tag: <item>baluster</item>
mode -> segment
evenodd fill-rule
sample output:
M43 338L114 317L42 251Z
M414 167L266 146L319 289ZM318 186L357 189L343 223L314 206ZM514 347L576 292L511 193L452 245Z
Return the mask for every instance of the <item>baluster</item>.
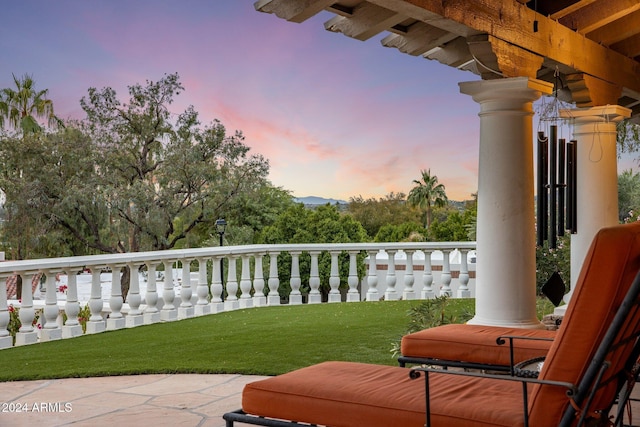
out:
M413 258L414 250L404 250L406 257L406 268L404 277L404 281L403 300L412 300L416 298L415 291L413 287L415 279L414 277Z
M377 250L368 250L369 258L369 270L367 280L368 288L366 296L367 301L379 301L380 297L377 287L378 282L377 271Z
M191 271L191 259L182 259L182 282L180 294L181 302L178 311L177 319L183 319L193 317L195 311L191 301L193 293L191 286L191 277L190 279Z
M26 274L23 274L22 287L22 298L20 306L19 315L21 326L15 337L15 345L18 346L36 343L37 341L37 331L35 331L33 324L35 317L35 311L33 305L32 280L26 280ZM31 278L35 278L38 273L33 273Z
M0 279L0 349L9 348L13 346L13 338L7 329L10 322L10 314L7 299L7 286L6 282L11 274L1 274Z
M348 281L349 289L347 295L347 302L356 302L360 301L360 295L357 288L358 284L357 261L357 256L359 253L359 251L349 251L349 272Z
M213 313L223 312L225 308L224 303L222 299L223 288L222 281L222 275L221 266L223 262L223 257L214 257L212 260L212 277L211 292L212 296L211 301L211 309Z
M280 252L270 252L269 254L270 258L269 275L268 283L269 291L267 298L267 303L269 306L274 305L280 305L279 285L278 264L278 256Z
M254 276L254 280L253 284L254 286L253 305L257 307L266 306L266 297L264 293L264 289L265 285L263 269L263 257L264 253L257 253L255 256Z
M431 261L432 251L430 250L423 250L424 256L424 266L422 282L423 282L423 288L421 292L421 299L431 299L435 298L435 294L432 286L433 282L433 277Z
M457 292L457 298L471 298L471 293L468 287L469 279L468 265L467 261L468 249L460 249L461 256L461 260L459 278L459 283L460 285Z
M397 278L396 279L395 262L395 256L396 250L386 250L388 257L388 268L386 278L386 283L387 287L385 291L385 300L390 301L394 300L398 300L398 295L397 291L395 287Z
M321 294L319 290L320 282L318 261L318 257L322 251L309 251L311 258L310 276L309 281L310 290L308 298L308 303L313 304L322 303L322 298Z
M253 303L250 292L252 287L250 265L250 254L243 254L241 257L242 263L242 267L240 285L241 294L239 302L239 308L250 308L254 305L251 303Z
M40 334L40 341L42 342L60 339L62 338L62 332L57 320L59 313L57 302L57 289L56 285L55 272L49 271L45 271L46 279L45 307L43 313L45 320L43 327Z
M195 308L195 316L199 316L206 315L211 313L211 307L208 300L209 293L209 289L207 281L207 259L203 258L196 258L198 265L198 281L196 289L196 294L198 298Z
M139 273L139 264L127 263L127 267L130 273L130 285L127 300L129 307L129 311L125 319L125 325L127 328L136 327L144 324L143 314L140 308L142 298L140 294Z
M297 305L302 304L302 296L300 291L301 281L299 267L299 257L301 253L300 251L290 251L292 264L291 269L291 276L290 280L291 292L289 296L289 303L293 305Z
M224 303L224 307L226 311L235 310L239 308L239 304L237 296L238 287L236 267L237 267L236 260L237 262L237 256L228 256L228 273L226 286L227 292L227 297Z
M121 272L120 274L121 267L118 265L108 265L111 269L111 295L109 301L109 306L111 311L107 318L106 330L117 330L125 327L125 322L124 317L121 311L123 304L121 285Z
M173 260L164 260L163 262L165 270L164 276L163 297L164 304L160 312L161 320L164 321L172 321L177 320L177 311L174 304L175 297L175 293L173 279Z
M340 284L339 267L339 259L340 251L330 251L331 259L330 276L329 280L330 290L328 298L328 302L341 302L341 295L339 289Z
M149 262L146 264L147 268L147 287L145 296L146 306L143 316L143 323L146 325L160 322L160 313L157 307L157 304L159 297L157 290L156 264Z
M78 301L77 290L77 274L80 270L69 269L65 271L67 278L67 297L65 305L65 311L67 320L62 328L62 338L73 338L83 334L82 327L77 319L80 312L80 305ZM25 293L23 288L23 302Z
M443 268L441 278L441 282L442 284L439 295L441 296L445 296L452 297L452 290L450 286L451 281L450 260L449 256L451 251L450 250L442 249L443 257Z
M106 328L106 324L101 313L103 308L103 304L101 284L101 271L98 266L95 266L91 269L92 275L91 296L90 297L89 306L91 315L86 325L86 333L89 334L104 332Z

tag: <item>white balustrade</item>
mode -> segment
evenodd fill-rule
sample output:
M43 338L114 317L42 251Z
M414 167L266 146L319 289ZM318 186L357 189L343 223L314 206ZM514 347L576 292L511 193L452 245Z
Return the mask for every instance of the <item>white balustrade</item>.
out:
M301 285L301 282L299 266L299 257L302 251L290 251L291 259L291 271L290 284L291 290L289 298L289 304L295 305L302 304L302 297L300 289Z
M196 259L198 263L198 281L196 289L197 300L195 308L195 315L200 316L210 314L212 311L211 305L209 305L208 297L209 295L209 287L207 281L207 267L208 259L200 257Z
M164 304L160 312L160 319L165 322L177 320L177 311L174 304L175 297L175 293L173 279L173 260L163 260L164 270L163 298Z
M319 289L321 282L319 274L318 256L320 255L321 251L310 251L311 261L310 274L309 283L310 289L308 297L308 303L313 304L322 303L322 297Z
M33 306L33 296L31 290L31 280L27 280L28 278L27 274L24 274L22 281L22 298L19 313L19 317L21 324L21 326L16 334L15 346L18 346L36 343L38 339L37 333L33 325L35 318L35 310ZM35 277L37 273L30 273L29 276Z
M263 272L263 259L264 253L260 252L255 255L254 262L254 275L253 288L254 286L253 305L256 307L262 307L267 305L267 299L264 293L264 288L265 284Z
M181 302L178 311L178 319L183 319L193 317L195 313L191 300L192 298L191 277L190 279L191 271L190 267L191 259L184 259L182 262L182 277L180 295Z
M77 319L80 312L80 305L78 299L77 279L78 269L66 269L65 272L68 278L67 281L65 312L67 320L66 321L62 328L62 338L73 338L83 334L82 327ZM23 303L25 294L31 294L29 290L25 292L23 288Z
M228 256L228 272L226 286L227 296L224 302L224 309L227 311L235 310L239 308L239 304L237 296L238 286L237 278L236 267L237 256Z
M146 262L147 272L147 287L145 296L146 304L143 314L143 324L147 325L160 322L160 313L157 307L158 298L157 285L157 270L156 263L152 262Z
M328 302L340 302L341 298L339 290L340 283L339 268L339 259L340 251L330 251L331 259L330 276L329 281L330 289Z
M242 262L241 278L240 283L240 289L241 293L239 301L239 308L251 308L253 305L253 301L251 295L252 284L251 277L250 258L249 254L243 254L241 258Z
M348 302L389 300L423 298L433 298L438 294L466 298L475 296L475 263L469 264L469 253L475 250L475 243L449 242L423 243L381 243L250 245L133 253L0 262L0 279L5 286L0 286L0 348L82 335L83 325L88 334L204 315L239 309L281 304L278 255L288 253L291 257L289 304L303 304L302 282L308 280L307 303L322 303L321 286L329 289L328 302L340 302L344 293ZM7 300L6 279L16 274L22 277L22 301ZM44 300L34 299L31 282L42 275L46 278L43 293ZM22 325L18 331L9 331L10 318L9 304L19 310L19 318ZM129 270L129 291L125 302L121 296L121 271L124 266ZM310 272L303 278L300 269L300 256L310 255ZM341 277L342 254L348 255L348 276ZM359 276L360 257L363 253L369 257L363 260L368 270L364 277ZM197 285L192 284L191 271L193 260L198 264ZM164 266L162 286L157 286L159 264ZM89 319L79 318L82 307L89 305ZM269 264L266 284L263 262L265 255ZM33 326L39 312L42 330ZM173 282L176 275L181 278L179 292ZM210 284L207 271L209 261L212 266ZM226 259L228 267L226 273L220 262ZM86 275L85 270L91 270L90 287ZM320 268L321 260L330 264ZM142 266L146 267L146 273L139 273ZM240 263L242 270L238 276L237 269ZM415 283L420 283L421 288L416 290ZM67 320L62 325L63 313ZM59 282L67 285L58 287Z

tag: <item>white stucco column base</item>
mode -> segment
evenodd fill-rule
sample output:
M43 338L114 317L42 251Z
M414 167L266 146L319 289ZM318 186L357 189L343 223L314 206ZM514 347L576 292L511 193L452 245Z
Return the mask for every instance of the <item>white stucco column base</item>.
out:
M461 92L472 96L480 105L479 179L478 185L476 315L467 323L485 325L530 328L544 328L536 313L534 190L533 151L533 102L541 96L552 92L553 84L525 77L459 83Z
M572 118L574 126L573 136L577 141L577 175L576 179L577 233L571 235L571 270L570 292L563 297L565 302L569 301L581 269L586 254L597 231L603 227L612 226L618 223L618 184L617 161L617 123L630 115L632 110L616 105L561 110L561 117ZM561 315L566 311L566 305L555 309L554 314Z

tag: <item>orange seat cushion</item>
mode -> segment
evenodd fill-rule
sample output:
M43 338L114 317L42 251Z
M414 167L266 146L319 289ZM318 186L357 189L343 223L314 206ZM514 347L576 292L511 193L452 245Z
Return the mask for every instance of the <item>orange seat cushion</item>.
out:
M509 342L499 346L496 342L498 337L506 335L552 339L556 336L556 331L551 331L477 325L451 324L423 330L403 336L401 343L401 352L404 356L476 363L508 366L510 361ZM514 340L514 362L517 363L524 360L545 356L551 345L551 341L529 340L519 340Z
M244 387L242 398L242 407L245 412L260 416L339 427L387 427L391 426L420 427L425 426L425 386L424 377L414 380L409 378L409 369L405 368L348 362L326 362L249 384ZM431 419L433 427L442 426L452 427L495 426L515 427L523 424L522 387L516 382L491 380L435 373L430 375L431 403Z

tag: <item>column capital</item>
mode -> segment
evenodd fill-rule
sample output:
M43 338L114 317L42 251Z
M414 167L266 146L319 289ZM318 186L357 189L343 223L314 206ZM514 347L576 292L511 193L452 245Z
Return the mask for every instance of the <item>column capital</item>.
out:
M617 105L608 105L602 106L571 109L563 109L559 111L561 117L566 118L575 119L576 121L585 123L592 122L611 122L616 123L630 117L632 111L628 108Z
M516 77L494 80L482 80L459 83L461 93L472 96L475 101L479 103L503 99L506 100L519 100L525 102L531 102L537 99L544 94L551 94L553 91L553 83L526 77Z

